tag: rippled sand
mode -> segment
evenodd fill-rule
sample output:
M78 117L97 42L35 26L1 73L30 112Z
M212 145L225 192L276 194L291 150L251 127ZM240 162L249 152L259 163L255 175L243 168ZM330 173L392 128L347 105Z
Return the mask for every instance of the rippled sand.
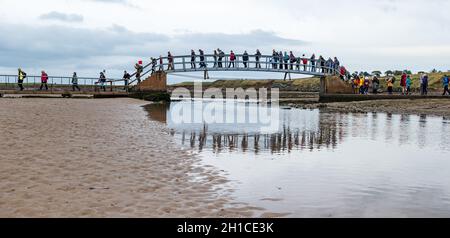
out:
M227 191L226 180L213 168L198 167L196 158L176 146L160 123L150 121L142 107L146 102L130 99L81 100L71 99L0 99L0 217L246 217L253 216L254 208L241 204L232 203Z

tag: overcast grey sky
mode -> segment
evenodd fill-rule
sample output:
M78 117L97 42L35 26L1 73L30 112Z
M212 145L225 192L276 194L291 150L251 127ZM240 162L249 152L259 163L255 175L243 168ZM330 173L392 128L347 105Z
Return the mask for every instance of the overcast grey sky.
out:
M0 0L0 73L15 73L18 66L34 74L45 68L51 74L66 75L75 70L85 75L96 76L101 69L106 69L113 76L118 76L123 69L131 69L134 62L140 59L146 60L152 56L165 55L169 49L176 54L188 54L190 50L202 48L208 52L218 47L226 51L233 49L238 52L245 50L252 52L257 48L268 54L274 48L281 50L293 50L297 55L314 53L326 56L337 56L351 71L399 69L428 70L435 69L450 70L450 0L361 0L357 1L343 0L338 1L326 0L317 1L303 0L218 0L196 0L192 1L178 0L44 0L36 1L14 0Z

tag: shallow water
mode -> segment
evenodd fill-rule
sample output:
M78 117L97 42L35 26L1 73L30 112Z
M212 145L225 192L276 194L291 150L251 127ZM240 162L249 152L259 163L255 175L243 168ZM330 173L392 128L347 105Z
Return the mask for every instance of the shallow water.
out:
M147 107L152 119L165 123L180 146L191 149L202 158L204 164L212 165L226 172L235 189L234 196L238 202L245 202L278 213L288 213L290 217L450 217L450 120L436 117L376 113L360 114L324 113L317 110L304 110L272 107L274 113L278 115L278 122L261 131L261 123L226 124L222 123L177 123L183 115L179 113L179 108L191 108L196 116L209 106L220 106L224 102L211 102L198 106L196 102L175 102L168 106L155 104ZM244 112L255 107L266 107L262 105L238 103L236 111Z

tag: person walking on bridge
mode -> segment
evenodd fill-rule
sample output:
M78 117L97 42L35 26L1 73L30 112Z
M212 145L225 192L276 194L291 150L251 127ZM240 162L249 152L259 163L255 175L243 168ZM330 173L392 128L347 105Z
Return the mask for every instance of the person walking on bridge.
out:
M283 57L284 59L283 54L283 52L281 51L279 52L278 53L278 58L280 63L279 64L279 69L282 70L283 70Z
M442 79L443 87L444 87L444 91L443 96L447 95L446 94L447 92L449 96L450 95L449 86L449 79L448 75L444 75Z
M229 58L230 62L228 68L232 67L230 66L233 65L233 69L235 67L235 63L236 57L235 53L232 51L230 52L230 56Z
M285 70L288 70L288 65L290 57L289 56L287 52L284 52L284 66Z
M135 75L136 79L138 82L139 85L141 82L141 76L143 69L143 67L138 63L136 63L135 66L136 73Z
M293 70L294 63L296 62L296 58L292 51L290 51L289 59L290 63L290 70Z
M307 70L308 63L308 59L307 59L305 54L303 54L302 57L302 61L304 68L305 73Z
M313 54L310 59L311 63L311 70L312 72L316 72L316 58L315 54Z
M272 63L273 61L272 67L273 69L277 69L278 67L278 54L275 50L274 48L272 56Z
M330 74L333 73L334 66L334 62L331 58L331 56L326 62L326 68L325 72Z
M45 70L41 71L41 81L40 90L43 90L44 86L47 92L48 90L48 78L49 78L46 72L44 71Z
M225 58L225 54L222 50L218 49L217 50L219 54L218 61L218 67L221 68L223 67L223 62L222 64L223 60L224 56Z
M77 88L78 91L82 91L81 90L78 85L78 80L77 73L75 72L73 73L72 82L72 88L74 92Z
M214 50L214 57L213 55L214 60L214 64L213 68L216 68L218 65L218 58L219 56L217 50Z
M200 68L206 68L207 66L205 62L205 58L204 51L200 49L199 48L200 62Z
M322 74L323 73L325 73L325 64L326 62L324 58L322 57L324 56L320 56L319 58L318 65L320 66Z
M245 51L242 58L243 59L243 63L245 68L248 68L249 55L247 51Z
M124 89L128 92L128 91L129 87L128 89L129 80L131 79L131 75L126 71L124 71L123 79L124 81L124 87L125 85ZM153 57L152 60L153 62Z
M194 50L191 50L191 69L196 69L196 62L195 64L196 59L196 55Z
M167 69L168 71L173 70L175 70L174 63L174 58L170 51L168 53L168 69Z
M100 89L104 89L102 90L106 91L106 74L105 76L106 71L105 70L102 72L100 72L99 82L98 82L100 85Z
M157 59L156 59L152 57L151 60L151 66L152 64L151 68L152 66L151 70L152 68L152 74L151 72L152 76L156 71L157 63Z
M256 67L258 70L258 68L260 69L261 68L260 59L262 55L259 49L257 49L255 56L256 63Z
M18 70L18 85L20 89L20 91L23 91L24 89L23 84L24 80L27 76L27 75L20 67Z
M160 54L159 61L159 71L164 71L163 60L162 54L161 56Z

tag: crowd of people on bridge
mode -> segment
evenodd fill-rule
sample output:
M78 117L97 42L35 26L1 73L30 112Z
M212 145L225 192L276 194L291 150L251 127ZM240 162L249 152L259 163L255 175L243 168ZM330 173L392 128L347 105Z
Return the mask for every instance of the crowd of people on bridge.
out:
M175 63L175 58L170 51L166 58L160 56L159 59L159 69L157 69L158 63L158 59L151 58L152 74L158 70L163 71L168 71L175 70L175 64L182 64L184 70L189 63L189 65L191 70L206 70L208 67L208 62L213 64L212 68L237 68L242 64L245 69L253 67L256 69L263 69L262 64L264 64L266 69L283 71L284 72L295 71L293 70L313 73L332 74L340 74L343 70L347 74L345 67L342 67L337 57L325 59L323 56L316 57L313 53L311 57L307 57L304 53L301 57L296 57L292 51L286 52L274 50L271 55L264 56L258 48L255 53L251 55L245 50L240 56L232 50L227 56L226 53L219 48L214 50L212 55L206 55L203 49L199 49L197 54L196 50L191 50L190 57L190 62L184 62ZM262 57L267 58L267 61L261 62ZM212 61L208 61L207 57L213 60ZM224 62L228 63L225 66Z

